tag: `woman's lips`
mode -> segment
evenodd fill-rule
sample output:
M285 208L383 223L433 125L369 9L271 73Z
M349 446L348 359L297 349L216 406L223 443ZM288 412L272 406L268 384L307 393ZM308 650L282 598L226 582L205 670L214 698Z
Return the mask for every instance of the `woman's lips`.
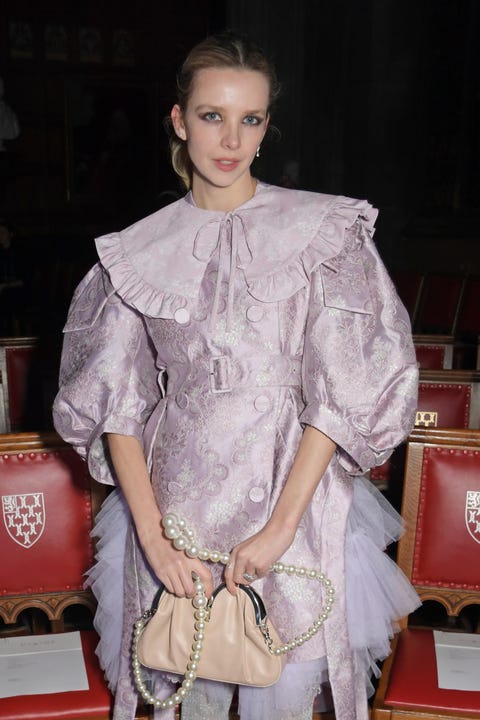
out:
M238 167L240 161L236 160L221 159L217 159L213 161L217 168L223 172L230 172L234 170Z

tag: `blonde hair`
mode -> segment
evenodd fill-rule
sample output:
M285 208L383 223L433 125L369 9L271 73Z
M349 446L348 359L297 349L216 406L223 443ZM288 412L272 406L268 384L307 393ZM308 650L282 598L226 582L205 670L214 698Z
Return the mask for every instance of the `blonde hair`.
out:
M262 51L253 42L246 38L229 31L224 32L209 36L194 47L187 56L177 75L177 102L182 112L184 112L193 89L196 74L199 70L214 68L232 68L260 72L267 78L269 85L269 110L278 96L280 88L274 68ZM174 131L171 118L167 117L166 124L169 139L172 165L175 171L187 189L191 188L192 174L192 165L188 153L186 141L180 139Z

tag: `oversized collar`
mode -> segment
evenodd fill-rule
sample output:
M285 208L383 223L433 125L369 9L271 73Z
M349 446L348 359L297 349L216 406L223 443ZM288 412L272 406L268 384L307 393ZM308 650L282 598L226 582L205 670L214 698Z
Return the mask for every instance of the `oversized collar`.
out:
M227 213L207 210L196 207L190 194L120 232L102 236L96 242L100 262L107 271L114 290L129 304L151 317L173 317L177 308L195 306L206 266L219 245L222 233L230 233L236 268L243 272L250 294L261 301L274 301L288 297L305 284L313 267L337 255L342 248L344 232L360 216L371 229L377 213L366 201L294 190L258 183L254 196L236 210Z

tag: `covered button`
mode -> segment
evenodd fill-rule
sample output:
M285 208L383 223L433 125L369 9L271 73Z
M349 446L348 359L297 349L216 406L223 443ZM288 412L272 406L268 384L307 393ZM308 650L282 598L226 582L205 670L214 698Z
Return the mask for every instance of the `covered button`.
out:
M189 322L190 318L190 314L188 310L184 307L177 309L174 314L174 318L177 323L181 324L185 324Z
M270 399L266 394L261 394L256 397L254 401L254 405L255 409L259 412L266 412L270 409L271 405Z
M256 322L260 321L263 317L264 311L262 307L258 305L253 305L247 308L246 315L248 320L252 322Z
M257 503L261 502L264 498L265 494L265 490L261 487L257 486L255 486L250 489L249 493L249 497L251 501Z

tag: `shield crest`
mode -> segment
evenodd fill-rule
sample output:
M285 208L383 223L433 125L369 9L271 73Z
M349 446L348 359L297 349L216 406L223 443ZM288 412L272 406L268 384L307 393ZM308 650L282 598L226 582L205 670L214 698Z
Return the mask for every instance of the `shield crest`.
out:
M44 496L42 492L26 494L7 495L1 496L3 515L3 521L6 529L11 539L25 549L31 548L40 538L43 533L45 526L45 513Z
M480 491L469 490L466 494L465 511L465 519L467 528L469 533L476 542L480 544Z

